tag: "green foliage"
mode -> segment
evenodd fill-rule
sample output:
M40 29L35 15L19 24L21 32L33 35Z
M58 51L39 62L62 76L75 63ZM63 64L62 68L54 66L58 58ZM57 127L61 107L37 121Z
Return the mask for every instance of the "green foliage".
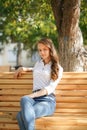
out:
M87 0L82 0L81 7L81 11L80 20L80 24L81 30L83 34L84 44L87 45Z
M9 42L9 38L12 42L17 42L24 43L24 48L34 48L34 45L38 39L39 40L41 37L45 37L47 36L53 39L53 40L56 46L57 44L57 36L56 27L55 25L53 16L50 4L50 2L49 0L46 4L46 0L38 0L38 2L33 0L4 0L0 0L0 10L1 8L0 15L0 23L2 27L0 30L0 31L3 35L1 37L0 41L5 42Z
M53 40L56 47L58 47L57 40L57 32L55 22L53 15L52 8L51 10L50 0L37 0L39 1L31 0L0 0L0 40L3 44L3 42L9 42L10 39L12 41L10 42L20 43L24 43L24 49L31 48L33 49L37 40L38 40L42 37L49 37ZM83 35L84 39L84 43L87 44L87 12L87 2L86 0L82 0L81 9L80 25Z

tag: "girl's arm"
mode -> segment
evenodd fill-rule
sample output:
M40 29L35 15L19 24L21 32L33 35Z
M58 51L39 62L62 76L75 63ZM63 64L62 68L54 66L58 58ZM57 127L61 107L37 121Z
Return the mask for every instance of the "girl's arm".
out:
M54 81L52 80L51 80L49 85L44 88L47 90L48 95L54 92L62 77L63 73L63 69L59 64L59 66L58 79Z
M14 76L14 78L17 78L21 76L22 72L27 72L31 70L33 70L33 68L21 67L20 67L15 71Z

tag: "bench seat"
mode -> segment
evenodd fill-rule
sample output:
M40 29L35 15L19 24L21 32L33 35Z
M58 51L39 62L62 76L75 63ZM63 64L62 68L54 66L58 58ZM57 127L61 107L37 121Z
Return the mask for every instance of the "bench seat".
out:
M57 87L56 90L56 99L57 103L55 113L51 116L47 117L43 117L36 120L36 130L87 130L87 72L63 72L63 76L61 81ZM33 83L32 82L33 80L32 71L25 73L23 73L21 77L17 79L14 79L13 74L14 76L14 72L8 72L0 73L0 130L19 130L19 129L16 118L17 113L20 109L20 98L23 96L28 94L32 92L32 87Z

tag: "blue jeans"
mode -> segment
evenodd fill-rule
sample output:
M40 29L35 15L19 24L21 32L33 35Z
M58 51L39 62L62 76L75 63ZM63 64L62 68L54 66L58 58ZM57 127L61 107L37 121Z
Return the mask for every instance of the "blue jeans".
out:
M22 97L20 102L21 106L21 110L19 113L18 111L17 118L20 129L21 130L35 130L35 119L40 117L52 115L54 113L56 105L55 99L55 95L54 97L51 93L51 95L45 96L40 97L36 98L33 99L27 96L24 96Z

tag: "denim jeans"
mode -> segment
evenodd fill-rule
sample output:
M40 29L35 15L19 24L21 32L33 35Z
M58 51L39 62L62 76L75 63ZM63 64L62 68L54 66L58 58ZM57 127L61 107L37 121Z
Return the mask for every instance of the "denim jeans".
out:
M36 98L33 99L27 96L23 96L21 99L20 103L21 107L21 111L20 112L19 111L17 115L17 119L20 129L21 130L35 130L35 119L38 118L45 116L48 116L53 114L55 110L56 104L55 100L55 96L54 96L51 94L52 95L44 96Z

